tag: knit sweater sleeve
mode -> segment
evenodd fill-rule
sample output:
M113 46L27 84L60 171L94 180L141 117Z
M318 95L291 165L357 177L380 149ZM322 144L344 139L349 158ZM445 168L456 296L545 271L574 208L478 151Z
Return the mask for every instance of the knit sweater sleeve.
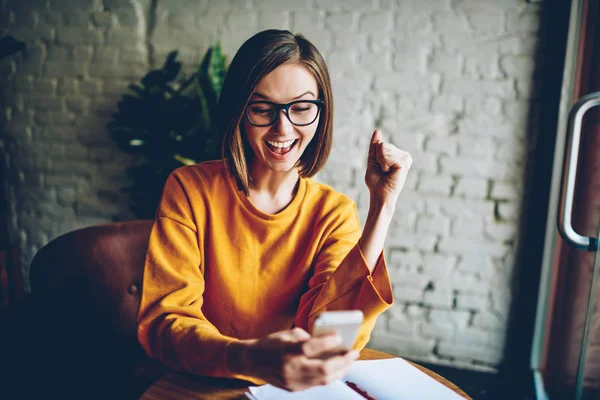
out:
M367 344L378 316L393 304L393 296L383 251L372 274L370 272L358 243L360 236L360 223L354 202L349 202L332 220L331 227L323 241L323 245L315 261L314 272L308 283L308 290L301 298L294 322L295 326L302 327L309 332L316 317L320 312L336 310L362 310L364 315L364 322L360 329L354 348L360 351Z
M226 364L226 350L228 345L236 339L223 335L202 313L203 295L205 288L203 258L200 231L204 212L202 204L195 204L192 211L183 181L176 170L167 180L151 232L145 261L141 301L138 313L138 338L141 345L150 356L158 359L169 367L201 375L246 378L230 374Z

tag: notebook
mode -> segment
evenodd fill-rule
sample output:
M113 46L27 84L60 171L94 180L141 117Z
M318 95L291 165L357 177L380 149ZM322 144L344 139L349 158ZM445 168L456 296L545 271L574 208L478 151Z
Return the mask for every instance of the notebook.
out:
M381 400L464 400L464 398L401 358L379 360L363 360L354 362L345 378L323 386L318 386L298 392L289 392L271 385L251 386L246 394L249 399L256 400L316 400L320 399L335 400L339 399L360 400L370 399Z

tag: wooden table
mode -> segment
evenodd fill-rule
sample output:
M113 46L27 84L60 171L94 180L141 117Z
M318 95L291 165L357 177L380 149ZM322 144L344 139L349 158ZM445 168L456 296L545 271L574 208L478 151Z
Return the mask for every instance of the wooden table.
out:
M203 399L226 400L237 399L241 400L246 398L244 394L251 383L246 381L230 379L194 376L175 372L169 372L151 385L141 396L140 400L194 400ZM410 363L426 374L467 399L472 400L469 396L454 384L430 370L415 363ZM394 358L395 356L379 351L368 349L364 349L360 355L360 360L372 360Z

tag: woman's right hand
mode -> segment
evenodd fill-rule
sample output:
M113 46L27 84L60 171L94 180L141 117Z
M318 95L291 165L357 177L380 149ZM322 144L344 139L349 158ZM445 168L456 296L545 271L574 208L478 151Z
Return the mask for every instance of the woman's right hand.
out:
M358 357L359 353L354 350L347 351L340 348L342 342L340 337L336 335L313 337L302 328L295 328L291 330L273 333L257 340L237 342L242 346L242 374L259 378L271 384L290 391L299 391L313 386L324 385L344 377L348 372L348 368Z

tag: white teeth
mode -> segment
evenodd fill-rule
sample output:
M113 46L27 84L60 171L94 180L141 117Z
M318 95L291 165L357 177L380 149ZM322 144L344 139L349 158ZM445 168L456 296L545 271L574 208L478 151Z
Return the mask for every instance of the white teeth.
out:
M268 141L267 139L267 143L268 143L272 146L278 148L284 148L292 145L296 140L294 139L295 140L291 140L283 142L276 142Z

